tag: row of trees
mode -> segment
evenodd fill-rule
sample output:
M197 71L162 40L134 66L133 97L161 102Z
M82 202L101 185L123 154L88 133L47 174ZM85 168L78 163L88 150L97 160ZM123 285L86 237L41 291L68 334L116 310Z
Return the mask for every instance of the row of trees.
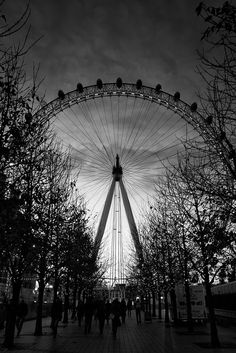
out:
M54 300L62 286L64 288L65 300L65 313L64 320L67 321L68 297L69 291L73 289L73 301L75 307L76 295L84 289L94 285L98 271L96 260L93 255L93 233L89 225L89 219L84 202L79 196L76 186L76 179L75 166L72 162L69 151L65 151L57 140L53 133L47 116L39 113L41 106L45 104L44 99L39 96L38 69L33 67L33 73L30 79L26 76L24 68L24 60L28 53L27 34L22 43L17 46L7 46L4 40L6 36L11 39L13 35L24 29L30 14L30 10L28 6L25 11L16 23L8 25L6 17L2 15L3 24L1 28L0 87L0 251L1 255L0 262L1 270L5 272L11 283L12 293L12 299L8 306L8 311L4 344L8 347L13 346L16 314L16 309L19 299L22 283L26 277L37 278L39 284L37 316L35 331L35 335L42 335L42 313L44 289L47 283L53 283Z
M185 284L187 303L188 326L189 330L193 329L190 294L189 285L200 281L204 283L206 294L211 332L211 344L215 347L220 346L217 330L212 297L211 287L215 279L222 280L228 276L228 280L235 280L236 252L235 212L236 186L236 74L236 9L231 3L226 2L220 7L208 7L205 3L201 2L196 10L208 25L202 36L205 51L199 52L200 62L198 70L205 84L206 90L199 93L201 103L200 116L197 120L189 121L199 133L199 139L193 142L190 138L183 142L185 149L184 154L178 156L178 161L166 169L166 175L156 184L156 199L150 206L150 210L147 215L146 222L141 228L143 251L143 259L138 265L138 279L145 291L152 292L154 288L158 288L164 295L167 310L167 292L170 295L173 307L174 322L177 322L177 317L175 293L175 285L180 282Z
M2 41L0 63L1 76L0 84L0 236L1 268L7 271L12 287L12 300L6 328L5 345L9 347L13 346L16 309L19 299L21 286L25 276L36 275L39 283L38 307L35 334L42 335L42 307L44 290L47 283L53 283L55 298L62 284L65 292L65 314L64 318L66 322L69 290L73 289L73 301L75 305L77 292L94 285L99 272L93 253L92 231L88 225L88 218L85 206L76 189L76 172L68 151L63 150L53 134L47 116L38 113L45 100L38 95L39 84L37 78L38 71L35 67L30 81L24 72L24 59L28 52L27 41L23 40L23 44L18 46L4 46L4 37L13 35L24 28L30 13L28 6L23 14L15 24L8 26L5 16L1 16L3 23L0 35ZM235 120L236 74L235 55L236 9L231 3L225 2L220 8L210 7L201 2L196 12L209 24L202 37L209 54L199 53L201 63L198 70L206 85L206 90L198 94L202 104L200 120L192 122L198 131L201 138L193 143L191 139L185 141L185 154L180 156L177 164L173 165L167 170L165 178L156 185L157 196L147 217L147 221L142 230L143 256L138 266L142 286L150 293L154 293L157 283L166 300L168 292L175 303L174 285L180 281L185 283L188 306L188 327L192 330L191 308L189 294L189 285L193 280L202 279L205 285L208 302L212 345L216 347L220 345L217 333L211 297L211 285L216 277L220 275L228 268L232 278L235 261L235 185L236 171Z

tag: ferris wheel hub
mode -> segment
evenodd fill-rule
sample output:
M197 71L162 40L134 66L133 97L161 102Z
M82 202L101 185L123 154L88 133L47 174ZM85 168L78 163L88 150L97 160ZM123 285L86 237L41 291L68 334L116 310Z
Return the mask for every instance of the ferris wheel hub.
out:
M113 172L112 170L113 177L116 182L119 182L121 180L123 173L123 171L119 161L119 156L117 153L116 158L116 163L113 167Z

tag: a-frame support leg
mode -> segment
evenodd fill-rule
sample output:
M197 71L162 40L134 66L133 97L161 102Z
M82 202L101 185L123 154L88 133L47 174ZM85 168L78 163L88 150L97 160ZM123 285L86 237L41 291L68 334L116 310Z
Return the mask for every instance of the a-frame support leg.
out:
M96 238L95 237L94 255L97 256L101 243L102 239L105 229L111 205L112 199L114 193L115 185L116 182L114 178L111 185L111 186L107 195L105 203L102 214L98 228Z
M130 230L135 247L137 255L141 261L142 259L142 249L140 243L136 226L132 211L126 190L122 180L121 176L114 173L113 180L107 196L102 214L97 233L95 241L94 254L97 257L105 229L111 205L115 187L115 182L119 182L120 187L125 210L129 225ZM119 166L119 160L117 163L117 170Z
M126 190L124 185L122 179L119 180L121 191L122 197L126 213L130 229L130 230L134 243L137 254L140 259L142 258L142 250L139 239L137 228L135 222L130 204Z

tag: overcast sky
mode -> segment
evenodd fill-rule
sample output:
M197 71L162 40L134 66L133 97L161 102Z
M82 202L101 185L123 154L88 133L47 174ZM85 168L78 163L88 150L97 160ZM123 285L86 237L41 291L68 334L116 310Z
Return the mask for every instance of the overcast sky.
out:
M181 98L189 104L196 99L196 92L199 87L199 76L196 72L197 58L196 49L201 47L200 37L204 27L204 22L194 12L200 0L52 0L30 0L31 14L30 21L31 27L31 40L44 36L31 51L30 59L41 65L41 76L46 76L42 87L46 89L46 96L48 101L56 97L58 89L66 91L73 90L78 82L88 85L94 84L99 77L105 82L114 82L118 76L126 82L136 82L140 77L145 85L154 86L158 83L162 84L163 90L173 94L177 90L181 92ZM7 18L10 22L17 18L26 6L27 0L6 0L4 7Z
M32 48L28 56L28 63L40 63L40 76L45 78L42 85L42 89L46 94L45 98L47 102L57 97L58 90L62 89L66 92L75 89L79 81L85 86L95 84L97 79L101 78L104 82L115 82L118 77L122 78L124 82L134 83L140 78L144 85L155 87L159 82L162 86L163 90L173 94L179 90L181 94L181 99L190 104L198 99L196 94L201 85L199 76L196 72L196 66L198 62L197 49L201 49L202 44L200 39L205 26L202 20L194 12L200 0L45 0L30 0L31 15L29 22L31 29L29 40L33 42L42 36L41 40ZM7 18L8 23L13 23L25 9L28 0L6 0L3 11ZM91 201L91 205L101 212L106 193L103 189L105 177L95 181L91 178L91 184L99 190L89 194L96 198ZM134 187L133 194L138 197L140 179L146 180L141 169L148 170L147 165L140 167L135 159L139 184L135 185L135 181L132 173L129 193ZM158 135L153 135L152 119L147 119L146 136L151 136L150 145L155 146L158 156ZM143 161L149 164L151 172L155 174L158 169L153 159ZM79 158L83 157L81 150L78 128L75 135L74 128L72 132L80 143L76 150ZM97 177L98 171L91 169L84 180L86 185L90 188L89 179L90 174ZM91 158L86 155L85 164L93 166L94 153ZM166 128L167 137L162 133L168 147L170 126ZM136 118L132 130L136 139L135 127L141 131ZM67 134L63 141L68 144L72 142L71 137ZM95 151L103 153L103 146L93 146ZM140 146L148 150L147 146L141 143L135 151L143 152ZM63 118L63 122L69 128L70 124L69 119ZM112 179L111 166L108 166L108 177ZM130 154L133 155L134 144L130 145ZM89 146L90 138L81 146ZM82 121L77 114L74 114L76 121ZM131 164L131 170L136 172L135 164ZM175 116L168 122L173 124ZM90 131L95 128L92 123ZM88 123L87 116L84 123ZM100 164L104 165L103 158ZM154 113L153 119L157 120ZM81 177L79 181L82 186ZM111 220L111 227L114 227Z

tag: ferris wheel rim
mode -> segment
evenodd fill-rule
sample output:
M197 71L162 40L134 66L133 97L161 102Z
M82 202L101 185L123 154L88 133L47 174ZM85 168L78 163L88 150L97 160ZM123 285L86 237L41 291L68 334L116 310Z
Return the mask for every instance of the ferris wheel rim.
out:
M130 83L122 82L121 87L118 87L117 82L102 83L102 87L98 87L98 84L82 87L82 93L77 88L66 93L62 92L64 96L56 98L47 103L34 114L36 116L45 115L49 118L66 109L82 102L98 98L117 96L128 96L133 98L137 98L150 101L174 112L184 119L187 123L191 123L199 127L199 120L204 120L203 116L198 112L196 102L191 105L180 99L181 98L176 99L174 95L162 90L157 91L156 88L141 84L141 88L137 88L137 83ZM191 107L195 105L194 109Z

